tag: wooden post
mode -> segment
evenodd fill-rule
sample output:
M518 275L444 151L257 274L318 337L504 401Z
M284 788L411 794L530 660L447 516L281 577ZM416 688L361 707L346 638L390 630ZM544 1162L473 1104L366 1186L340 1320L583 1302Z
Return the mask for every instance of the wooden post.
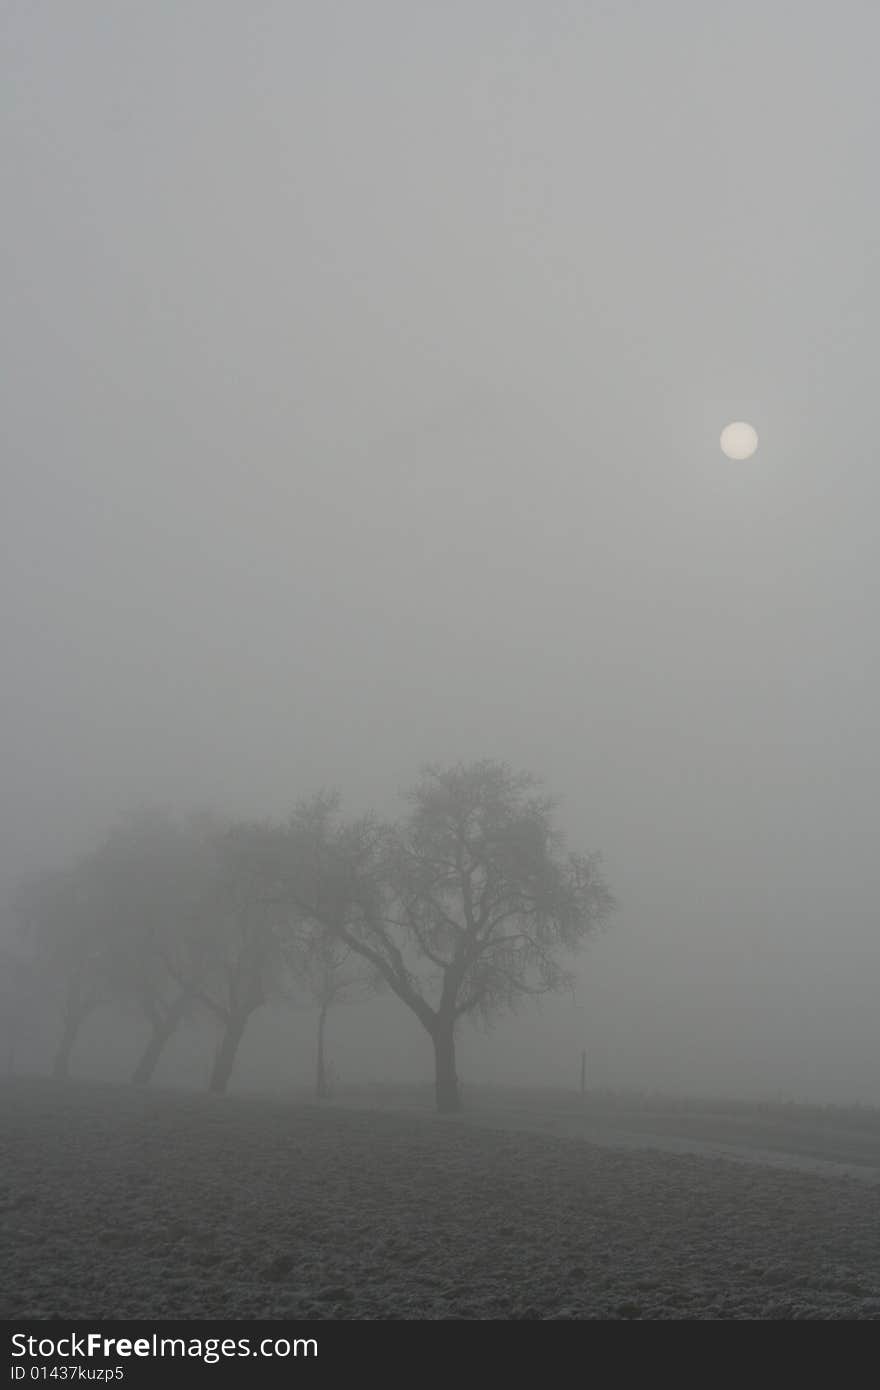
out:
M580 1090L582 1101L585 1101L586 1087L586 1050L583 1050L581 1056L581 1067Z

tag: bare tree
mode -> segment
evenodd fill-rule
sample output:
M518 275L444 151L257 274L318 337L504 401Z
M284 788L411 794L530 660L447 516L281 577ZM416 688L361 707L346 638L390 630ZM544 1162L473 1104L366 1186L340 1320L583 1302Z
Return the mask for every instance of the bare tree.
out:
M41 1003L37 980L32 964L12 942L3 941L0 945L0 1043L3 1052L5 1071L10 1075L15 1071L20 1044L27 1031L29 1021Z
M215 862L208 835L216 830L214 822L179 821L159 811L139 812L113 829L94 857L93 869L99 884L108 972L120 997L132 1001L147 1021L150 1033L133 1072L132 1083L144 1085L151 1080L163 1052L185 1018L192 1013L198 989L210 970L214 941L211 895Z
M455 1054L456 1033L461 1020L472 1015L488 1022L523 999L568 987L573 979L564 959L604 924L614 904L595 856L570 853L555 822L555 804L541 793L535 779L492 760L446 769L427 767L409 797L411 813L399 827L386 827L369 817L346 825L339 820L337 798L320 796L302 805L292 820L291 888L298 907L371 965L431 1036L435 1058L435 1093L439 1111L458 1111L461 1101Z
M326 1052L326 1024L331 1009L341 1004L362 1002L381 985L381 978L366 967L362 957L337 935L326 928L314 927L308 932L297 931L290 953L291 970L295 983L301 987L317 1007L315 1094L317 1099L327 1099L331 1092L331 1071Z
M87 856L71 867L36 874L21 885L14 904L21 926L21 937L27 949L36 981L44 995L53 1001L61 1014L61 1028L53 1063L53 1076L68 1079L73 1050L87 1017L112 997L102 930L101 910L96 899L92 858Z
M212 838L216 861L212 963L208 978L195 992L220 1023L221 1033L209 1080L209 1090L220 1093L227 1089L242 1038L252 1014L267 1001L284 962L283 947L289 913L284 877L287 838L284 830L263 822L240 822Z

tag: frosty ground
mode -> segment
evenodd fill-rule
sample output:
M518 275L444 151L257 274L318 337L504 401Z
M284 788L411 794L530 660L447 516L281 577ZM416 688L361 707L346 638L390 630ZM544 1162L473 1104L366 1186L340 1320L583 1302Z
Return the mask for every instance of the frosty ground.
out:
M7 1318L369 1318L880 1318L880 1184L860 1177L648 1148L650 1134L626 1148L559 1131L558 1118L496 1110L451 1120L377 1104L318 1106L253 1097L214 1097L80 1083L68 1086L21 1079L0 1086L0 1210L3 1256L0 1266L0 1315ZM867 1127L865 1145L877 1144L876 1128Z

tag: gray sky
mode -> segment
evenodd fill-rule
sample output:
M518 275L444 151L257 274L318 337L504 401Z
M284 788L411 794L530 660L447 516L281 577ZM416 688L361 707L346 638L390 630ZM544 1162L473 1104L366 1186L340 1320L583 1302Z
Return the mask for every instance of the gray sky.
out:
M140 801L279 813L316 784L341 784L355 806L388 803L421 762L497 755L547 776L575 841L602 849L621 907L613 934L586 956L580 1005L560 1002L472 1044L464 1074L555 1078L589 1042L597 1081L761 1090L880 1102L878 747L876 331L878 314L879 10L872 0L616 3L209 1L3 3L2 8L3 275L0 877L87 847L117 813ZM752 461L728 464L717 447L723 424L745 417L762 442Z

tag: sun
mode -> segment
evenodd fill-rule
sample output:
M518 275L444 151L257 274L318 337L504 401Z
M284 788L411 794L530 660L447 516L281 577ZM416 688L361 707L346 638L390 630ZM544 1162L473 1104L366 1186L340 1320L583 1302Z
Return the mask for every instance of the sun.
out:
M720 440L721 449L726 456L733 460L744 460L750 458L758 448L758 434L752 425L743 421L737 421L728 424L721 433Z

